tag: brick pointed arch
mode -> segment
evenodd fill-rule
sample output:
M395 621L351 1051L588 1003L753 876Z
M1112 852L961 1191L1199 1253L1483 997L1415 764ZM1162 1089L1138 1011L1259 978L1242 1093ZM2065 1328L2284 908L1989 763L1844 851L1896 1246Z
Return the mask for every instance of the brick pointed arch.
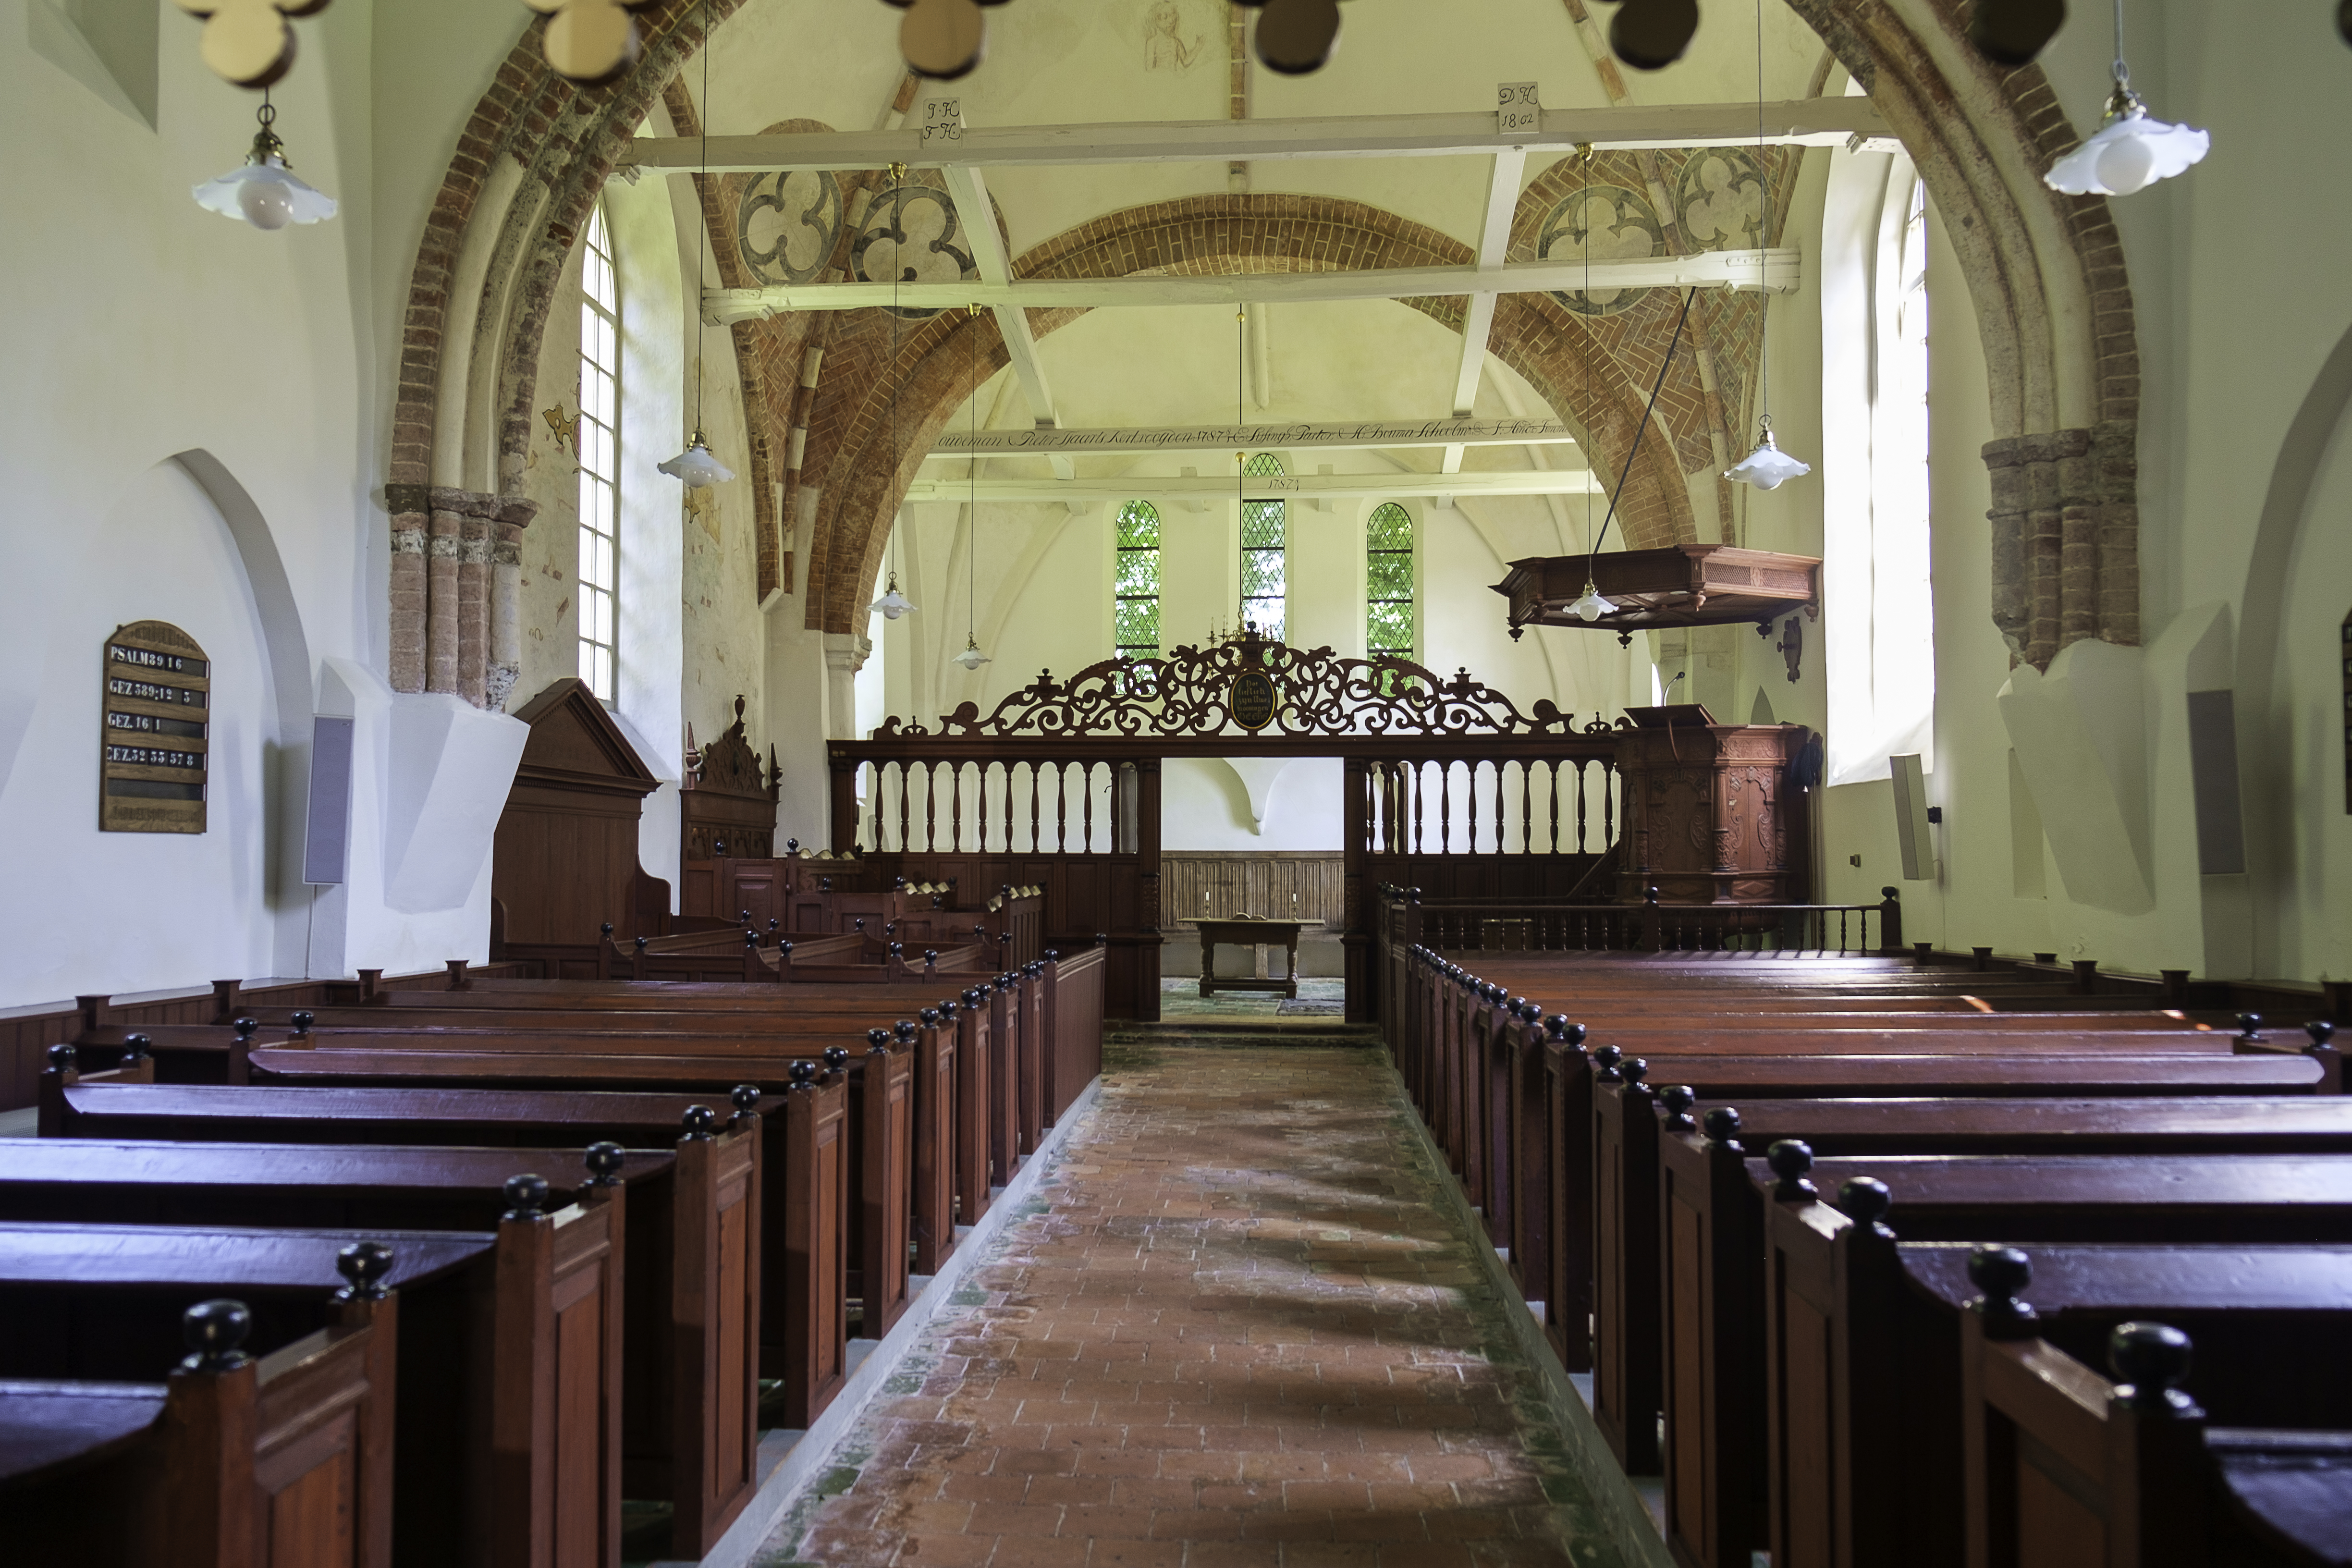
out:
M2104 201L2047 193L2038 174L2077 139L2039 68L1997 72L1968 48L1948 0L1790 0L1793 7L1865 87L1911 153L1960 250L1979 318L1997 438L1984 451L1993 482L1993 616L2019 658L2041 664L2080 637L2137 641L2136 455L2139 365L2122 248ZM540 346L554 282L591 206L662 89L739 1L656 0L638 14L646 46L637 65L614 83L581 88L549 71L540 50L544 21L529 22L461 132L422 232L403 328L386 489L391 539L388 673L396 690L450 690L486 704L499 689L504 593L491 579L515 570L520 529L531 511L519 487ZM770 410L781 401L806 413L811 472L826 477L810 567L812 619L844 630L919 450L968 387L970 350L954 333L977 330L991 370L1004 361L992 327L940 317L905 337L908 419L896 453L877 449L871 377L854 375L877 324L835 322L824 384L799 398L747 385L756 447L787 444ZM1468 259L1460 242L1375 209L1308 198L1244 198L1209 196L1108 216L1046 242L1018 267L1052 276L1118 276L1160 265L1399 266ZM1592 407L1579 408L1584 323L1542 296L1508 296L1496 314L1495 349L1586 436L1604 468L1633 427L1622 366L1604 393L1596 353ZM1669 437L1644 450L1625 498L1629 543L1692 537L1688 497L1674 458L1676 412L1662 400ZM1458 329L1462 300L1405 302ZM762 484L762 588L775 567ZM1269 226L1262 216L1277 202L1297 203L1296 222ZM1048 332L1076 313L1038 311L1032 327ZM1117 252L1149 241L1160 261Z
M825 496L811 564L810 628L839 633L862 626L864 594L873 579L901 499L934 439L974 388L972 333L977 333L981 382L1007 363L994 319L949 312L901 331L894 365L888 316L876 311L852 332L836 335L810 438L808 462ZM1216 195L1154 203L1099 216L1036 246L1015 261L1019 277L1062 279L1461 266L1475 259L1464 243L1383 209L1336 198L1294 195ZM1512 295L1500 301L1490 342L1586 439L1594 465L1613 477L1631 447L1648 396L1647 379L1622 368L1611 342L1546 295ZM1670 430L1643 438L1619 516L1635 547L1696 538L1687 491ZM1467 308L1461 296L1397 301L1460 331ZM1087 312L1066 309L1031 312L1032 331L1041 338ZM1591 356L1591 402L1585 397L1586 356ZM1658 420L1673 417L1662 401Z

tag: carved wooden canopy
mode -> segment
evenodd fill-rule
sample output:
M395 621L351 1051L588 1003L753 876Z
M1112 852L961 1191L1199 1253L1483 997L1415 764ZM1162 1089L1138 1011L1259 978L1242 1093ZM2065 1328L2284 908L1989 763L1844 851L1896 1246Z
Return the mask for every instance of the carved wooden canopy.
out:
M1034 683L1006 697L984 718L970 701L942 718L937 732L891 718L874 733L877 740L913 737L1226 738L1243 746L1256 739L1360 736L1569 736L1609 728L1598 720L1580 731L1571 716L1541 699L1525 714L1507 697L1460 671L1450 681L1412 660L1339 658L1328 647L1305 651L1247 634L1203 647L1181 646L1164 657L1108 659L1090 666L1066 682L1043 672Z
M1527 558L1512 562L1508 576L1493 589L1509 601L1508 624L1515 629L1529 624L1629 632L1665 627L1769 622L1781 613L1819 606L1819 559L1715 544L1699 544L1585 555ZM1589 583L1616 605L1615 612L1589 622L1568 612Z

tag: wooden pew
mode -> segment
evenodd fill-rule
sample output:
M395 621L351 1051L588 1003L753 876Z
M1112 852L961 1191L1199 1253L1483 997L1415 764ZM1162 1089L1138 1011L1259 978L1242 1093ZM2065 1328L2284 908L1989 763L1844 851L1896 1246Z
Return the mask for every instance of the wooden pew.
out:
M400 1363L393 1437L392 1560L402 1564L459 1563L516 1568L558 1561L618 1565L621 1240L609 1199L541 1213L545 1185L517 1179L513 1207L492 1234L385 1231L357 1252L366 1286L398 1289ZM182 1311L190 1296L232 1293L249 1307L253 1348L267 1354L302 1341L337 1317L324 1287L336 1277L349 1231L0 1224L0 1377L151 1382L177 1359ZM73 1093L203 1093L202 1089L81 1087Z
M1955 1249L1900 1246L1901 1262L1912 1285L1957 1319L1966 1559L1970 1567L2074 1561L2112 1568L2170 1568L2170 1564L2341 1563L2352 1555L2352 1433L2347 1433L2345 1359L2312 1351L2342 1341L2352 1295L2352 1255L2323 1249L2095 1247L1970 1248L1964 1273Z
M1751 1461L1767 1445L1762 1322L1763 1197L1748 1178L1748 1152L1786 1140L1804 1140L1817 1155L2040 1153L2139 1154L2352 1153L2352 1103L2340 1097L2064 1100L1768 1100L1698 1110L1674 1086L1661 1093L1653 1213L1626 1212L1616 1225L1622 1236L1645 1226L1655 1238L1656 1272L1622 1271L1625 1321L1656 1323L1668 1546L1689 1568L1739 1568L1766 1541L1765 1469Z
M625 1151L609 1142L583 1150L111 1142L59 1138L0 1141L0 1219L92 1224L184 1224L302 1228L493 1230L513 1175L543 1173L565 1191L620 1184L625 1247L622 1484L627 1495L671 1502L674 1551L698 1557L707 1552L756 1490L759 1118L753 1116L716 1137L689 1131L675 1149Z
M1906 1240L2084 1241L2246 1246L2352 1243L2352 1156L2179 1156L2157 1164L2142 1158L1893 1156L1816 1163L1795 1142L1781 1142L1768 1163L1750 1161L1748 1177L1764 1192L1769 1543L1776 1563L1958 1563L1961 1554L1958 1322L1904 1283L1889 1211Z
M606 1142L638 1147L673 1137L694 1112L697 1131L719 1131L708 1098L677 1093L360 1088L80 1087L61 1091L53 1135L115 1140L276 1143L470 1146ZM783 1423L803 1427L832 1400L846 1377L845 1279L846 1110L842 1083L811 1079L812 1089L735 1106L761 1118L757 1251L745 1260L760 1269L760 1375L783 1381Z
M190 1355L160 1383L0 1380L0 1505L14 1561L132 1568L165 1562L194 1568L392 1568L397 1326L396 1298L347 1267L347 1289L326 1309L327 1325L258 1359L243 1353L252 1318L243 1303L224 1299L195 1304L181 1314L182 1340Z
M714 1096L789 1092L822 1071L841 1077L845 1223L863 1310L865 1337L879 1338L904 1310L908 1294L907 1250L914 1204L922 1198L915 1139L923 1127L915 1106L917 1052L890 1049L891 1031L868 1030L870 1049L859 1058L835 1045L812 1057L762 1049L756 1042L708 1056L667 1054L661 1040L617 1036L605 1038L606 1054L584 1055L567 1047L571 1037L539 1035L405 1034L341 1037L346 1042L312 1048L272 1047L255 1052L253 1072L257 1085L527 1090L571 1085L606 1092L698 1089ZM724 1042L703 1038L689 1042L713 1047Z

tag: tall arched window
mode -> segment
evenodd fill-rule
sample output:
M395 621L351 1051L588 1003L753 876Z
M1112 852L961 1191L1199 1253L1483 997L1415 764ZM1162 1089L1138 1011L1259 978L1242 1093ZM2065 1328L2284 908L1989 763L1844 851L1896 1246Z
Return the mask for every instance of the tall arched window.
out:
M1286 503L1280 500L1244 500L1242 509L1240 557L1243 618L1268 640L1284 641L1286 619ZM1244 462L1244 479L1281 478L1286 472L1281 458L1272 453L1259 453Z
M576 438L579 459L579 675L595 695L608 703L615 700L617 659L619 408L621 380L619 304L614 256L602 204L593 210L583 262L580 334L580 412Z
M1931 535L1928 261L1930 218L1924 185L1908 159L1899 154L1845 154L1852 163L1833 163L1824 243L1823 330L1825 605L1829 784L1843 784L1887 777L1891 754L1916 752L1933 770L1935 681Z
M1414 595L1414 534L1412 519L1403 508L1392 502L1381 505L1370 517L1367 532L1367 647L1370 657L1412 658L1415 654L1417 630Z
M1121 658L1156 657L1160 652L1160 521L1155 508L1142 500L1127 502L1117 513L1117 549L1114 586L1115 652Z

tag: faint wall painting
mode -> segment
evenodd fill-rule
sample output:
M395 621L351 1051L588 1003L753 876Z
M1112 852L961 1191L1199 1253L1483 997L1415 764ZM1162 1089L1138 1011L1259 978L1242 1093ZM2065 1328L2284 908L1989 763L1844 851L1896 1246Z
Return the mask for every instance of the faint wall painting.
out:
M941 284L974 279L978 275L968 237L963 234L953 201L932 170L914 174L904 184L885 189L870 205L852 248L852 274L859 281ZM904 320L923 320L940 313L932 309L900 308L897 313Z
M1622 186L1594 184L1570 193L1548 214L1539 230L1537 246L1538 258L1562 261L1637 259L1658 254L1663 243L1660 225L1648 197ZM1551 297L1570 310L1591 316L1615 314L1640 301L1643 289L1597 289L1555 292Z
M1762 246L1764 181L1752 153L1735 148L1710 148L1695 153L1685 164L1678 182L1677 201L1683 229L1694 246L1708 250L1757 248Z
M1187 72L1207 58L1210 30L1182 0L1153 0L1145 9L1142 27L1146 69L1153 71Z
M814 280L824 269L837 243L843 220L842 193L835 174L822 171L797 171L760 175L743 186L738 211L738 241L745 267L763 284L804 285Z

